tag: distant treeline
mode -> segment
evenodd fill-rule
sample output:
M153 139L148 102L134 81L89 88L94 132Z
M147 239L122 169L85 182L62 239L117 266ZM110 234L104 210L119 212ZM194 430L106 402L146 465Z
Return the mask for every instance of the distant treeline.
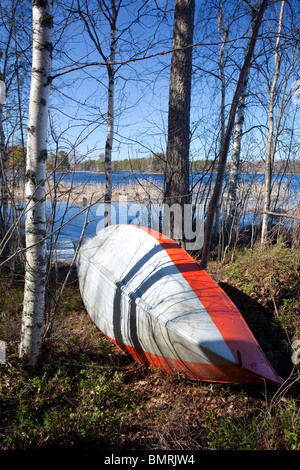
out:
M165 155L162 153L158 153L153 156L118 160L119 161L112 161L112 171L133 171L155 173L164 173L165 167ZM287 162L283 160L274 161L273 173L300 173L300 160L291 162ZM190 160L190 171L195 172L216 171L217 167L217 161L208 159ZM79 169L86 171L104 172L105 166L103 153L98 159L90 159L82 161L79 165ZM263 161L253 161L249 162L242 162L240 166L240 171L247 173L264 173L265 169ZM231 167L230 160L226 166L226 171L229 172Z
M81 170L85 171L104 172L105 168L104 154L100 154L98 158L94 158L84 159L84 157L71 158L68 152L61 150L55 155L52 151L48 154L47 163L47 171L53 171L56 165L59 171ZM130 171L156 173L164 173L166 157L164 153L157 153L146 157L134 158L128 159L128 158L116 161L112 161L112 171ZM13 172L22 173L25 169L26 148L22 149L21 145L7 147L8 161L8 170ZM300 160L289 161L283 160L277 160L274 162L273 173L285 173L300 174ZM217 160L208 159L190 160L190 172L209 172L217 170ZM249 161L241 162L240 167L240 172L245 173L264 173L265 169L264 163L261 159L260 161ZM226 166L226 172L230 171L230 160Z
M300 174L300 160L289 161L283 160L275 160L272 171L273 171L273 174L281 174L279 173L287 174L291 173L292 174ZM265 163L262 161L249 161L245 162L241 162L240 167L240 172L245 173L265 173ZM227 165L229 171L230 167L230 161Z
M135 171L146 172L163 173L165 164L165 155L162 153L157 153L152 156L146 157L128 159L128 158L116 161L112 161L111 165L113 171ZM90 171L88 170L102 172L106 169L105 168L104 154L101 154L98 159L90 159L82 161L79 165L81 170Z
M112 161L112 171L131 171L155 173L164 173L165 169L165 164L166 158L164 153L157 153L147 157L134 158L128 159L128 158L116 161ZM98 159L90 159L82 161L79 165L81 170L103 172L105 168L104 156L102 153ZM216 163L212 160L198 160L190 162L190 170L195 172L210 171L215 168Z

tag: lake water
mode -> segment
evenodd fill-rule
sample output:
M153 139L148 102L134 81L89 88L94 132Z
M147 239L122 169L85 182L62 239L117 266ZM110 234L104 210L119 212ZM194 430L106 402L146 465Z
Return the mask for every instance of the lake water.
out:
M71 260L74 254L74 246L73 242L77 242L81 236L82 230L85 224L86 214L86 208L78 205L68 205L63 201L58 201L55 210L55 218L54 225L48 225L48 230L49 236L52 232L52 243L54 239L56 243L56 255L59 260ZM88 212L87 225L84 234L86 236L94 234L98 230L104 227L104 206L102 202L89 207ZM123 207L124 211L121 209L120 215L120 204L116 202L112 204L112 223L129 223L137 218L133 213L134 208L128 211L128 204ZM46 202L46 215L48 221L52 220L51 211L51 203ZM49 238L48 246L51 239ZM128 212L132 212L131 216ZM124 216L126 214L126 221Z
M77 241L80 237L82 229L84 225L86 214L86 209L78 205L67 206L65 202L57 202L55 217L54 229L58 231L54 234L57 244L56 257L61 260L71 260L74 254L74 248L73 241ZM163 187L164 181L164 176L160 174L150 174L126 172L113 172L112 177L112 183L113 187L124 186L134 183L139 178L141 182L151 181L155 184ZM136 212L139 208L131 204L124 207L118 202L112 204L113 223L139 223L142 225L147 225L147 218L145 214L140 214ZM57 174L57 179L63 177L66 183L72 182L75 186L80 183L84 182L87 184L105 184L105 174L82 171L70 173L69 175ZM85 236L90 235L96 232L96 230L103 227L104 213L103 204L95 204L89 209L88 220L88 224L85 231ZM274 181L278 181L289 185L291 195L298 200L300 185L300 175L274 175ZM254 182L264 183L264 174L247 174L242 176L245 181L249 183ZM199 179L205 184L209 182L209 174L193 173L191 176L191 184L194 185ZM47 202L47 218L51 221L51 205ZM54 227L49 227L49 231ZM215 175L213 175L213 180L215 179ZM139 214L140 218L135 216Z
M124 186L134 183L139 179L141 182L146 181L152 182L157 185L164 186L164 175L160 174L147 174L140 172L118 171L120 172L112 172L112 183L113 187ZM55 178L59 179L63 177L63 181L70 183L72 182L75 185L84 182L88 184L105 184L105 173L97 173L86 171L79 171L70 173L64 176L64 173L57 173ZM281 182L284 184L289 184L292 190L300 190L300 174L288 175L275 174L273 177L273 182ZM191 173L190 178L191 185L194 185L199 180L204 183L208 183L210 179L210 174L206 173ZM265 179L264 174L256 174L248 173L242 175L242 177L246 183L250 183L254 181L263 183ZM212 174L212 181L216 179L216 174ZM225 176L225 185L228 179L228 174L227 173Z
M130 184L135 183L138 179L142 181L152 181L156 184L163 185L164 176L160 174L147 174L139 172L120 171L118 172L112 172L112 183L113 187L122 186ZM79 184L84 182L88 184L100 184L105 185L105 173L96 173L89 171L78 171L76 172L72 172L66 175L62 173L56 173L56 179L63 178L63 181L67 183Z

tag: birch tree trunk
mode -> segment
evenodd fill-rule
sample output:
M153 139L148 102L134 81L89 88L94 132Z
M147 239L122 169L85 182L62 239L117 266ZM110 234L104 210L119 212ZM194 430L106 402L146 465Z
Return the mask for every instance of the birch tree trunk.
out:
M1 219L0 229L5 233L7 229L8 217L8 199L7 176L7 154L5 146L5 135L3 125L3 107L5 103L6 98L5 87L5 83L1 78L0 83L1 88L0 103L0 160L1 168L0 166L1 186L1 202L2 214L0 214L2 221Z
M236 207L236 195L240 162L241 143L243 131L245 108L245 102L249 75L250 65L245 76L240 95L237 108L235 128L234 133L232 157L231 158L231 166L229 175L227 209L227 221L226 226L230 229L233 220ZM255 12L257 9L259 4L259 0L254 0L253 12L250 35L252 37L255 16Z
M116 25L119 12L123 0L119 0L116 6L116 0L110 0L108 3L98 0L98 8L90 12L88 0L84 2L77 1L78 12L85 25L89 36L96 48L98 52L106 64L108 79L108 94L107 117L107 128L104 163L105 178L105 193L104 197L105 205L105 224L109 226L111 219L112 176L112 169L111 165L114 134L114 128L115 114L114 105L115 83L115 65L114 67L117 40L116 37ZM104 26L97 16L100 11L102 18L107 20L110 28L110 47L109 54L104 53L103 45L97 32Z
M27 208L25 224L26 250L26 266L23 311L19 355L27 361L30 366L36 367L40 356L43 330L45 288L46 266L46 254L45 237L46 231L45 208L45 189L47 146L48 112L50 89L50 79L52 60L52 33L53 29L52 0L32 0L32 28L33 34L32 57L32 68L27 137L26 175L25 192Z
M236 195L240 161L241 142L243 129L244 117L245 100L247 84L248 74L247 75L243 85L240 97L238 103L235 126L233 144L233 148L231 160L231 165L229 175L228 189L227 210L227 219L226 223L227 227L231 226L234 215L236 204Z
M270 92L269 115L269 125L267 143L265 166L265 175L264 198L263 213L262 220L261 243L265 244L268 231L268 221L269 217L267 212L270 211L271 193L272 171L272 155L275 149L273 149L274 143L273 132L274 134L274 106L276 87L279 75L280 68L279 47L281 36L283 15L285 3L285 0L281 1L281 8L279 18L277 39L276 40L274 57L275 69L273 80L271 86Z
M190 132L190 109L191 89L192 47L186 47L193 44L194 17L195 5L195 0L175 0L175 7L173 37L169 97L168 126L168 137L166 167L166 173L165 202L170 208L173 204L177 204L181 206L182 222L178 221L181 227L178 226L177 236L175 232L174 213L170 214L171 218L170 223L170 236L179 242L184 242L183 212L184 204L190 203L189 186L189 154ZM181 240L177 239L181 234Z
M257 12L254 20L252 35L249 39L247 50L243 65L240 72L234 96L232 101L223 144L219 158L217 175L213 193L210 199L204 233L204 240L200 264L206 270L210 249L211 237L212 233L216 209L220 196L224 177L225 169L229 148L238 102L243 84L253 55L258 33L264 13L267 7L269 0L262 0L261 6Z
M110 207L112 195L112 169L111 165L112 159L112 154L114 131L114 102L115 80L114 64L115 60L116 40L116 29L117 11L115 3L115 0L111 0L111 19L110 23L111 29L110 56L110 62L107 66L109 84L108 85L108 101L107 124L107 136L105 150L105 173L106 177L105 192L105 199L107 215L106 220L108 226L111 221L111 207Z
M5 84L6 78L4 70L7 68L7 51L11 38L11 31L9 35L6 52L5 51L4 55L2 49L0 49L0 59L4 58L3 72L1 72L0 77L0 86L1 90L0 97L0 164L1 192L1 203L2 215L0 212L0 231L1 229L5 235L7 229L8 221L8 197L7 174L7 160L8 158L6 150L5 141L5 136L3 124L3 108L5 104L6 100L6 86Z

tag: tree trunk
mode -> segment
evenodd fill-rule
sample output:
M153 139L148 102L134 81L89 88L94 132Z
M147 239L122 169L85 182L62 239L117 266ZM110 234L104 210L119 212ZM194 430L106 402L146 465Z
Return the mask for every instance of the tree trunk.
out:
M110 31L110 49L109 56L103 52L103 45L98 37L97 30L103 27L102 23L97 24L97 14L93 18L93 13L89 11L89 2L85 2L85 8L83 12L80 0L77 0L78 10L80 16L84 22L88 32L89 36L106 65L108 78L108 93L107 116L107 129L105 149L104 160L105 182L105 192L104 196L105 206L105 224L109 225L111 221L112 176L112 153L114 133L114 122L115 118L114 107L115 79L115 56L117 39L116 38L116 25L118 16L122 1L120 0L116 6L116 0L110 0L108 3L98 0L98 4L99 10L109 23Z
M109 73L108 71L109 78L108 101L108 115L107 134L105 150L105 173L106 177L105 192L105 202L111 203L112 191L112 178L111 174L112 170L111 166L112 154L113 141L114 123L114 77L113 66L109 66Z
M229 33L229 29L223 25L223 4L222 0L219 1L218 16L218 29L222 45L220 49L218 65L220 73L221 87L221 100L220 119L221 123L220 142L220 149L222 149L225 133L225 114L226 92L226 80L224 70L224 58L225 48ZM212 236L216 238L219 234L220 214L220 201L218 201L215 214L214 227L213 234Z
M231 166L229 176L227 207L227 216L226 225L229 230L233 222L235 210L236 210L236 194L238 179L240 163L241 142L242 138L245 109L245 100L246 96L250 65L249 65L241 90L237 108L236 119L233 143L233 150L231 160ZM253 13L250 36L252 35L255 17L255 12L258 7L259 1L255 0L254 2Z
M271 192L272 172L272 155L274 152L273 146L274 146L273 136L274 122L274 110L275 92L279 74L280 66L279 54L278 51L281 37L283 14L285 4L285 0L283 0L281 4L281 8L280 12L277 38L275 48L274 60L275 64L275 71L270 91L269 116L269 125L266 154L265 167L265 175L264 198L263 213L262 220L261 243L265 244L268 230L268 211L270 211Z
M175 219L173 212L171 212L170 229L170 236L179 242L184 242L183 212L184 204L190 203L189 184L189 154L190 132L190 109L191 87L192 55L192 47L186 47L193 44L194 15L195 5L195 0L176 0L175 5L173 38L169 95L168 128L168 137L166 167L166 182L164 200L166 205L170 207L174 204L181 206L181 221Z
M4 235L6 233L8 221L8 199L7 176L7 154L5 146L5 136L3 126L3 107L5 103L5 85L2 79L0 83L1 87L0 108L0 161L1 165L0 169L1 183L1 200L2 214L0 214L0 230L2 230Z
M46 253L45 238L46 230L45 207L45 189L47 146L48 112L50 89L50 79L52 59L52 33L53 29L52 0L32 0L33 31L32 62L32 68L27 137L26 176L25 191L27 207L25 225L26 247L26 264L25 283L21 337L19 349L20 357L24 358L30 366L36 367L40 356L43 330L46 265Z
M114 131L114 101L115 79L114 67L116 43L116 28L117 12L115 2L115 0L111 0L111 7L112 11L111 16L111 25L110 58L110 62L107 67L108 73L108 112L107 135L105 150L105 173L106 177L105 192L106 213L107 211L106 222L108 226L111 222L111 207L110 207L112 195L112 169L111 165L112 159L112 154Z
M236 206L236 194L240 162L241 141L243 129L244 117L245 100L247 81L247 76L241 92L238 104L236 116L235 132L234 130L233 150L231 160L231 165L229 175L228 189L227 210L227 218L226 222L227 228L231 226L234 217L234 213Z
M215 215L216 208L218 203L222 188L223 181L230 141L235 119L236 111L242 88L246 75L250 65L254 50L260 25L269 0L262 0L260 8L257 13L253 26L252 35L250 36L245 59L239 77L237 85L231 106L223 145L220 153L216 180L212 196L210 200L208 210L204 234L204 240L200 263L203 268L206 269L210 250L211 237Z

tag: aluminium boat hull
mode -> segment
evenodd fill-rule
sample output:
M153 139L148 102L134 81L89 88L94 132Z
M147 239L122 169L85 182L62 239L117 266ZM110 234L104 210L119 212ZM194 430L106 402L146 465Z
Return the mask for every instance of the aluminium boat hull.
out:
M88 313L99 329L123 350L128 351L139 363L161 369L167 373L182 373L188 378L194 380L234 383L255 383L282 384L284 380L276 374L237 308L225 293L185 250L172 240L150 229L133 225L112 225L101 230L91 237L86 237L83 241L77 257L77 270L81 294Z

